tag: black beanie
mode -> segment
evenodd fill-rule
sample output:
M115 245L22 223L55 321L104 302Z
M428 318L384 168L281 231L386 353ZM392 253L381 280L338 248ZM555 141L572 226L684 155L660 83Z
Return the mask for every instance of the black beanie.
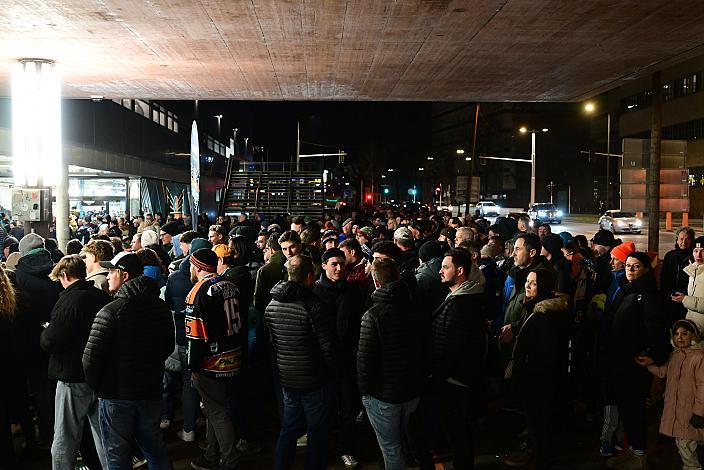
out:
M322 255L322 263L324 263L329 259L333 257L340 257L345 258L345 254L341 249L337 248L333 248L326 250Z
M418 254L420 261L426 262L434 258L438 258L442 256L446 250L446 245L441 244L434 240L429 240L424 243L420 248Z
M562 239L559 235L550 233L540 238L541 244L545 249L551 256L559 256L560 252L564 245Z

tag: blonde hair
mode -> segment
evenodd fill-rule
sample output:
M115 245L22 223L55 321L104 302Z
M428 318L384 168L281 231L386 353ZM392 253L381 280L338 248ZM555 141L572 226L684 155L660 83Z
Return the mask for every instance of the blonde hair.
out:
M48 277L53 281L59 281L61 275L65 273L69 277L73 279L85 279L86 275L86 265L82 258L76 254L68 255L62 257L59 261L53 268Z
M15 290L5 270L0 265L0 316L9 319L14 318L16 307L16 295Z

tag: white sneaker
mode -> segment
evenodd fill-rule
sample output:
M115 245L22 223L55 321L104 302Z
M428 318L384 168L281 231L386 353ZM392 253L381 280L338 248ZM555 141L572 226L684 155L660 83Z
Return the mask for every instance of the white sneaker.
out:
M297 447L306 447L307 445L307 434L304 435L298 439L297 440L297 444L296 442Z
M195 430L194 430L187 432L185 430L181 430L177 432L177 437L185 442L194 442L196 437Z
M132 461L132 468L136 469L146 465L148 463L147 462L146 458L140 458L136 456L133 456Z
M171 421L167 419L162 419L160 422L160 429L168 429L171 425Z
M356 468L358 465L358 461L351 455L343 455L342 454L341 459L346 469L350 470Z

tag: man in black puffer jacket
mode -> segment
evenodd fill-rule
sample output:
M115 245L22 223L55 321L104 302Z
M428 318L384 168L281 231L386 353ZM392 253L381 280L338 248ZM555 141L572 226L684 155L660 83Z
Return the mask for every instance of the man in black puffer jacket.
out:
M344 252L337 247L324 251L321 259L323 272L312 290L327 306L334 315L340 356L337 388L338 394L338 406L340 421L339 449L343 462L357 462L354 456L358 455L356 445L356 418L361 406L360 394L357 388L356 363L361 321L364 304L364 296L359 284L345 280L346 265Z
M87 382L100 398L99 417L109 469L126 468L131 464L133 441L135 437L151 468L171 468L159 426L161 415L164 362L174 349L174 326L170 309L159 297L157 281L142 275L143 265L135 253L121 252L109 262L101 262L101 266L109 269L108 280L110 291L115 292L113 301L100 310L95 318L83 357L83 366Z
M265 311L264 320L272 349L274 362L283 391L284 410L283 425L277 442L275 468L288 469L293 465L296 449L296 440L307 432L306 468L324 469L326 465L327 440L334 413L334 397L331 385L337 364L336 351L336 338L332 315L311 290L315 282L314 266L310 257L296 255L288 259L287 269L289 281L280 281L271 291L272 299Z
M48 355L40 348L41 325L50 321L52 310L62 289L61 285L52 281L48 277L54 266L50 252L44 248L44 238L32 232L20 239L19 248L21 256L16 268L16 278L18 287L27 303L21 307L26 314L19 321L21 329L27 333L28 343L25 347L27 355L22 358L26 366L28 381L34 396L34 403L36 407L40 440L47 444L53 442L53 423L54 419L52 386L49 382L47 373Z
M454 469L473 468L474 455L471 428L473 396L481 396L482 379L487 351L487 330L483 309L485 280L478 267L473 263L469 252L463 249L453 249L444 257L440 271L442 282L449 287L450 292L445 300L432 314L432 340L431 363L432 386L438 396L439 412L444 432L452 448Z
M357 362L358 384L364 406L381 448L386 468L404 468L405 464L402 449L403 436L411 415L418 406L422 382L427 372L424 366L426 322L418 309L412 308L410 288L399 277L398 269L393 261L388 259L374 260L372 267L372 275L376 289L372 295L373 306L365 313L362 319Z
M55 399L56 415L61 418L55 422L55 431L51 451L54 468L69 468L73 466L80 443L85 420L89 422L98 456L102 467L107 468L98 419L98 401L93 390L86 384L82 363L82 357L96 313L111 300L110 296L100 289L96 289L92 281L86 281L86 265L79 255L70 255L62 258L53 269L50 276L51 280L58 281L64 287L53 309L50 322L41 335L41 348L51 355L49 361L49 377L57 382Z

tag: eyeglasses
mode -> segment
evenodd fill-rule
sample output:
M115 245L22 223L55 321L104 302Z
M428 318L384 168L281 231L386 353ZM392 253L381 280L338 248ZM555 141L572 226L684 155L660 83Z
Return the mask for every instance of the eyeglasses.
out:
M636 271L641 269L642 267L643 266L637 263L635 264L627 264L626 263L625 268L631 271Z

